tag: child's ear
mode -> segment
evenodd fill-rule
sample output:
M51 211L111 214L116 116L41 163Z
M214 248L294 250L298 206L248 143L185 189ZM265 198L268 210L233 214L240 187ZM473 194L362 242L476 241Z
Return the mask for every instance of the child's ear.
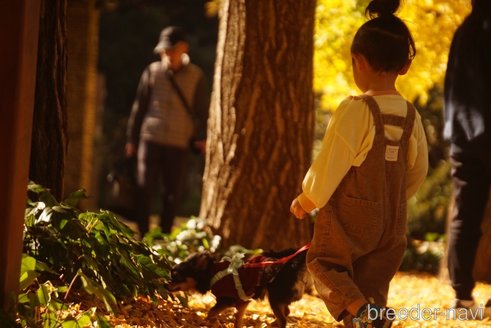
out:
M367 60L366 59L363 55L357 54L352 54L352 59L353 65L355 65L356 66L358 70L363 70L367 68L368 64Z
M398 72L398 75L405 75L408 71L411 65L412 61L413 60L408 60L404 67Z

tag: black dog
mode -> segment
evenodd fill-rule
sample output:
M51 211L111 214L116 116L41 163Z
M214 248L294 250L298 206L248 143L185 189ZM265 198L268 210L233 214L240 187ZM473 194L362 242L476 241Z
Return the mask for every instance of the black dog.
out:
M227 308L234 306L237 310L235 324L236 328L242 327L242 318L247 306L252 299L261 299L267 294L270 305L277 319L279 327L284 328L286 324L290 303L301 299L304 293L312 289L312 281L305 264L307 249L302 248L298 251L291 249L279 252L265 252L261 255L250 259L244 263L239 263L236 268L233 260L219 260L210 253L206 252L192 255L183 262L173 267L171 280L167 286L169 291L181 291L196 290L201 293L205 293L211 289L216 298L216 304L209 310L208 319L215 320L219 314Z

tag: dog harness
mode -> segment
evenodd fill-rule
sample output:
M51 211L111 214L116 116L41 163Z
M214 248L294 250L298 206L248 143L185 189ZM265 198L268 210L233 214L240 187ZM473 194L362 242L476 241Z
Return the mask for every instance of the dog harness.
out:
M219 281L224 279L227 276L232 275L234 286L238 297L243 301L249 301L254 295L254 293L248 296L244 290L243 285L239 276L239 270L243 264L243 260L244 254L237 253L231 258L223 258L229 262L229 266L225 269L217 272L213 277L210 284L212 291L214 291L214 287Z
M262 255L255 256L244 263L244 254L237 253L231 258L225 257L223 261L219 262L214 269L217 271L211 279L210 286L212 293L217 297L227 297L238 298L246 303L253 298L259 286L264 267L276 264L284 264L297 255L310 247L310 243L290 255L273 261L269 258Z

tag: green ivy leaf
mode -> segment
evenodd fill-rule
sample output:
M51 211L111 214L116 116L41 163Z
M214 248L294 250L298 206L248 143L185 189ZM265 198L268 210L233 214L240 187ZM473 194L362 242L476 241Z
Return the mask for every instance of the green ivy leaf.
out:
M44 191L39 194L39 198L40 202L42 202L46 204L46 206L51 207L55 206L59 204L54 196L49 193L48 191Z
M39 273L38 273L35 271L26 271L21 274L21 275L19 283L19 290L23 290L27 288L39 277Z
M80 189L70 194L62 203L72 207L76 207L80 200L87 199L87 197L85 189Z
M81 327L76 319L72 318L68 319L65 319L62 324L61 326L64 328L79 328Z
M58 273L49 267L47 264L40 261L36 260L35 270L39 272L44 272L49 273L54 275L58 275ZM24 257L24 255L28 256L25 254L23 254Z
M111 328L111 326L110 324L105 318L98 316L96 321L98 325L99 328Z
M86 312L77 320L79 327L89 327L93 326L93 322L92 322L90 313Z
M22 254L21 269L21 274L30 271L34 271L36 267L36 259L26 254Z
M36 219L34 223L35 224L46 223L50 223L51 219L51 216L53 212L52 208L48 207L46 207Z
M35 299L33 298L33 294L31 291L27 291L27 292L19 294L18 299L18 303L25 304L30 304L34 307L38 305L39 304L31 303L37 299Z
M87 231L85 227L79 220L73 219L71 220L70 220L65 224L61 230L61 232L64 236L69 237L76 240L84 237L87 235Z
M88 293L97 297L103 301L108 311L113 313L117 313L117 305L116 300L113 294L98 284L88 277L80 269L77 274L81 279L83 286L84 290Z
M139 264L143 267L149 271L154 273L160 277L162 277L169 278L170 268L169 266L165 267L157 264L149 257L144 255L138 255L137 258Z
M46 306L48 305L51 299L51 293L45 284L41 284L36 293L38 303L43 305Z

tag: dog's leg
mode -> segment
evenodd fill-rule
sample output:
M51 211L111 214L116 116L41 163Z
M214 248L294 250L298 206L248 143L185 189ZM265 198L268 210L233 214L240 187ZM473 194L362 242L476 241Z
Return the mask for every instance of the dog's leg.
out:
M236 314L235 323L234 327L237 328L242 328L243 325L242 324L244 314L249 302L238 302L240 303L236 304L237 313Z
M228 308L234 306L234 303L230 301L232 300L227 299L219 298L216 303L209 311L207 316L207 320L213 321L216 320L218 315Z
M270 305L273 312L277 319L277 323L280 328L285 328L286 326L287 319L286 318L289 313L288 305L284 304L280 304L273 302L270 299Z
M282 305L283 309L283 313L286 319L289 316L290 312L289 306L288 304L284 304Z

